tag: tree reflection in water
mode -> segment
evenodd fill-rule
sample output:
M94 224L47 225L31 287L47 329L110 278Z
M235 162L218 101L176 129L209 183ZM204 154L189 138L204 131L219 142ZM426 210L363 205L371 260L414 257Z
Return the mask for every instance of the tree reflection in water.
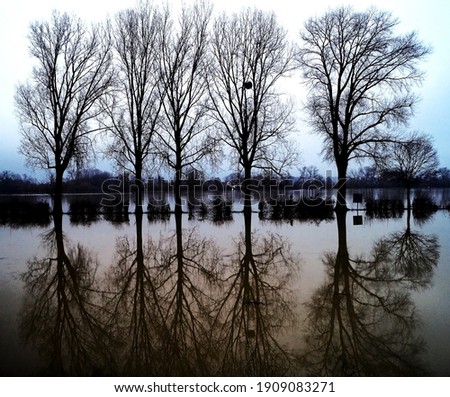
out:
M429 286L439 255L438 239L412 230L409 217L405 230L377 241L368 255L352 257L347 248L346 212L337 213L339 247L336 254L325 254L323 261L328 270L326 283L316 291L308 305L307 349L298 361L282 342L282 334L295 320L292 309L294 300L290 287L298 269L298 261L284 238L275 234L258 235L252 228L252 213L250 207L244 209L245 227L228 256L224 255L212 239L200 236L196 229L183 229L181 210L175 213L175 231L172 235L143 238L143 213L136 213L136 230L134 238L124 237L117 240L115 262L108 272L101 292L96 280L96 262L89 251L80 245L72 246L63 238L62 213L54 212L54 228L45 238L49 254L44 258L31 259L22 277L27 295L21 319L22 334L40 350L46 375L78 375L111 374L130 376L251 376L297 375L306 371L312 375L409 375L424 374L419 358L424 346L417 334L417 320L410 290Z
M409 225L404 233L395 233L375 243L368 257L350 257L347 245L346 212L337 212L338 236L338 250L336 254L325 254L323 261L327 269L327 282L317 290L308 306L309 311L307 336L308 350L302 358L311 375L329 376L346 375L375 376L373 375L393 376L425 374L419 358L424 349L423 341L417 334L417 318L410 294L411 288L427 287L439 257L439 249L436 237L425 236L417 232L411 232Z
M136 214L136 239L131 243L127 236L118 240L116 254L118 260L108 277L109 295L107 306L111 314L111 323L118 341L122 341L122 345L117 353L124 365L118 368L118 373L126 375L148 375L160 376L209 375L211 370L210 359L209 330L213 300L211 287L217 280L217 272L221 259L217 248L211 239L201 238L195 230L183 231L181 209L175 211L176 230L174 234L168 237L160 236L159 240L149 238L143 244L142 227L142 214Z
M44 236L44 243L49 255L44 258L33 258L28 263L28 269L22 276L25 292L25 300L20 323L21 332L26 342L30 342L37 348L44 363L41 373L45 375L81 375L85 376L104 373L107 369L104 363L111 363L112 359L108 355L108 339L104 329L103 316L98 306L99 298L95 277L97 264L92 255L87 249L80 245L66 247L62 226L62 211L55 210L53 214L54 228Z
M116 343L114 344L118 367L114 371L121 375L157 375L160 371L160 365L161 343L157 336L161 334L164 325L157 292L157 286L154 279L154 266L150 263L150 259L154 254L152 245L150 240L144 242L142 232L143 213L138 211L135 215L136 234L134 240L127 237L119 238L116 243L115 261L107 277L105 300L105 308L110 317L108 323L109 328Z
M210 338L210 327L212 319L212 311L215 299L214 287L218 280L222 259L218 248L213 240L200 237L195 229L187 230L182 229L182 219L181 208L175 208L176 234L169 239L160 241L156 249L157 255L155 259L159 275L160 291L160 303L164 313L165 325L165 333L163 340L163 355L161 359L167 363L163 374L173 376L188 376L210 375L213 368L211 360L214 347Z
M407 211L407 224L405 230L395 233L390 234L387 238L380 240L378 244L381 251L385 251L391 257L395 272L410 280L412 285L427 286L430 284L433 273L439 258L439 245L437 236L424 234L416 230L411 230L411 211Z
M291 253L289 246L281 236L270 234L261 238L256 237L251 228L251 207L244 207L245 229L236 245L234 253L224 275L223 292L219 301L214 324L214 329L219 358L219 374L227 376L264 376L287 375L293 369L291 356L279 342L280 332L295 319L291 308L293 302L288 285L298 266L298 261Z
M291 313L286 291L287 283L296 264L281 238L273 235L257 241L251 233L251 213L246 214L246 225L244 242L238 241L230 262L226 264L224 257L213 240L200 236L195 229L182 229L182 211L175 210L176 231L173 235L142 243L142 225L137 220L136 241L132 243L126 238L118 240L117 249L118 260L108 277L109 295L107 306L111 314L110 323L118 340L123 342L116 355L124 365L117 372L126 375L187 376L285 374L290 362L286 353L276 339Z

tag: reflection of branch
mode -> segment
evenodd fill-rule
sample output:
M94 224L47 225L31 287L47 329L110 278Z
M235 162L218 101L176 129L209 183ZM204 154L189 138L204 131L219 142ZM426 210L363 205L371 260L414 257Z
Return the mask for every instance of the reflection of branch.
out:
M212 350L209 343L212 294L208 293L208 285L216 280L216 268L220 262L218 250L212 241L198 236L196 229L183 233L179 217L182 213L176 213L176 234L166 237L161 237L156 242L150 239L144 244L142 240L142 214L136 214L136 240L132 244L127 237L117 241L117 262L108 278L110 293L107 304L111 317L111 323L117 340L122 341L116 352L124 366L118 368L118 372L125 375L157 376L210 375L212 370L208 363Z
M393 267L393 271L421 286L425 286L429 284L435 267L439 258L439 244L436 236L432 235L427 235L411 230L408 228L403 232L393 233L386 238L379 241L379 249L389 254Z
M296 259L291 255L286 243L280 236L271 234L261 239L255 239L247 229L245 234L237 244L236 252L232 258L230 272L225 275L223 297L219 300L213 331L217 333L220 362L220 375L231 376L249 376L286 375L292 366L291 359L276 337L293 315L290 306L288 284L293 272L297 267ZM248 230L251 224L246 224Z
M110 325L118 341L122 341L122 345L116 353L120 358L119 362L123 366L118 369L119 373L126 375L144 375L149 376L159 373L161 347L161 343L157 338L164 326L162 319L164 318L160 310L157 294L151 267L147 263L153 248L150 243L144 245L141 240L133 244L126 237L117 241L116 255L118 260L109 278L109 294L107 306L111 316Z
M386 239L376 242L369 258L361 258L351 259L347 250L345 215L338 215L339 247L337 255L326 254L323 261L328 270L328 282L317 290L308 306L309 310L309 334L307 338L309 350L303 357L304 363L314 375L361 375L365 376L382 375L408 375L423 374L418 356L423 349L423 341L415 334L416 322L415 309L408 290L413 286L427 286L438 258L438 249L435 239L421 239L420 242L429 242L429 246L422 245L425 254L417 264L417 268L413 270L411 261L417 253L394 249L399 236L393 234L392 240ZM406 272L402 263L407 263L409 267Z
M167 334L163 342L164 350L164 359L168 364L165 375L179 376L188 375L211 375L211 369L210 361L213 350L209 341L213 295L209 288L217 279L217 270L220 266L221 259L217 248L212 240L199 237L195 229L186 231L179 229L175 236L160 240L154 251L156 254L154 258L161 285L160 296L161 305L163 309Z
M107 338L103 328L102 317L97 304L96 289L94 277L96 266L91 266L94 262L90 253L80 245L65 251L61 230L56 227L54 234L49 234L55 238L49 246L49 257L42 259L35 258L28 262L28 269L22 276L25 285L26 299L21 321L21 330L26 340L34 343L48 364L44 374L51 375L59 374L74 375L91 375L100 371L108 370L111 360L106 355Z

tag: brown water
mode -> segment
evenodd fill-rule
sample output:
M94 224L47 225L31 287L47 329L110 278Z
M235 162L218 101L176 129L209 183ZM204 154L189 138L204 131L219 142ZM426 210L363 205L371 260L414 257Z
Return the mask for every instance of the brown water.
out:
M418 219L404 212L396 218L380 219L352 211L326 220L261 221L257 213L233 213L231 220L217 222L189 218L188 214L172 214L168 221L149 221L146 216L129 215L129 222L112 223L103 219L83 225L72 223L69 214L53 220L45 227L0 227L0 371L2 375L100 375L189 376L226 375L232 376L269 375L398 375L450 375L450 224L448 211L440 210L425 219ZM354 225L354 215L362 215L362 225Z

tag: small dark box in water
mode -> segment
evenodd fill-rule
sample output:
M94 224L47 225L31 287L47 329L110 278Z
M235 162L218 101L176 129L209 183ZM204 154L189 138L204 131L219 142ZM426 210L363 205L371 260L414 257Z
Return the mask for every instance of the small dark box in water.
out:
M360 215L356 215L354 216L353 217L353 225L362 225L363 223L363 217Z
M353 196L353 203L362 203L362 200L363 198L361 193L354 193Z

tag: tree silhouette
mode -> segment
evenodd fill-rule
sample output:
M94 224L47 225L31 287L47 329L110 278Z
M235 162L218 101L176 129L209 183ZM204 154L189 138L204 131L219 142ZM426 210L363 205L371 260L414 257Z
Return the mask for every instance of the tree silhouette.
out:
M207 156L213 157L217 142L208 127L206 102L207 98L206 58L208 37L207 29L212 9L203 4L197 4L191 7L182 7L178 25L172 19L168 7L164 12L159 41L158 49L159 70L158 77L160 81L159 90L162 107L162 116L161 125L157 132L156 151L162 160L175 174L174 194L175 206L181 206L181 198L180 189L184 171L200 166L200 161Z
M401 275L407 279L414 280L420 286L426 286L430 284L434 269L438 262L439 258L439 248L438 238L434 235L427 235L417 230L411 230L411 212L407 211L407 225L405 230L390 234L378 242L378 249L387 253L392 260L393 268L396 273Z
M411 114L416 98L412 92L413 85L422 80L422 74L417 65L428 53L429 49L419 42L415 32L397 36L394 31L399 22L388 13L372 8L364 12L356 12L346 6L329 11L321 17L312 18L307 21L301 35L302 42L297 55L297 60L304 73L304 79L309 88L309 96L307 106L314 129L323 138L325 158L335 162L338 173L338 197L337 208L346 208L345 194L348 164L353 159L373 156L377 144L394 140L393 134L389 132L389 127L405 123Z
M248 181L252 176L252 169L263 168L278 172L296 162L296 149L288 139L288 135L293 126L292 107L287 101L282 101L281 96L276 90L276 84L293 69L293 52L286 38L286 32L279 26L273 13L266 13L262 11L247 9L230 17L223 14L215 21L211 42L211 51L210 72L208 84L212 105L212 116L218 123L223 142L230 147L233 160L239 171L243 170L244 180Z
M158 38L161 27L161 16L159 10L153 8L147 3L140 3L136 8L122 11L115 17L112 33L113 46L117 68L115 90L103 98L103 106L107 116L108 130L113 139L107 148L107 155L113 158L119 168L134 176L137 189L136 208L141 211L144 186L142 180L143 174L149 163L155 161L154 156L153 142L155 130L159 119L161 104L159 96L158 85L160 81L157 68Z
M416 180L432 175L437 169L439 163L437 152L433 146L431 136L416 132L412 132L402 141L383 144L380 149L380 153L376 157L377 166L381 174L386 178L392 178L401 182L406 187L407 197L407 209L411 211L411 187Z
M53 12L51 21L35 22L31 24L29 37L30 41L30 52L36 61L31 81L18 86L15 98L18 116L22 126L22 139L19 151L24 154L30 167L54 170L54 186L55 200L61 201L63 175L70 166L81 167L88 156L91 144L90 135L96 129L91 122L99 115L98 100L111 87L112 75L110 70L111 60L109 44L100 28L87 29L79 19L64 13ZM55 203L56 208L60 207L60 203Z

